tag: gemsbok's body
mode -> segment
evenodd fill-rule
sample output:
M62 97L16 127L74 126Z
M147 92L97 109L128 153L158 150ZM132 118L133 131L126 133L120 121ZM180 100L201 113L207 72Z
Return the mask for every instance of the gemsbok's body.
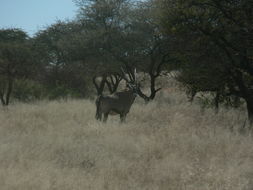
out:
M102 113L104 116L103 121L106 121L108 117L108 115L112 115L119 114L120 116L121 122L125 121L126 116L130 110L131 107L137 95L136 94L131 88L130 90L119 92L117 92L111 95L104 96L102 95L97 98L96 103L97 109L96 113L96 117L98 120L102 120Z
M130 75L129 71L128 73L130 80L128 80L125 73L124 79L126 80L127 84L128 90L123 91L119 92L116 92L110 95L100 95L96 100L96 119L98 120L102 120L102 114L103 116L103 121L106 122L108 118L108 115L112 115L119 114L121 122L124 122L127 114L128 114L133 103L137 95L138 89L138 85L136 81L136 69L134 75Z

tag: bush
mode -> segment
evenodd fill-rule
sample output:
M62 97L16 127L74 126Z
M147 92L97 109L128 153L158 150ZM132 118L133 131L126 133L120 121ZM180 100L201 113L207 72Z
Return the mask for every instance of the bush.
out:
M44 86L39 83L35 81L24 79L19 79L14 82L12 97L17 100L25 102L41 99L45 98L46 96L46 90Z

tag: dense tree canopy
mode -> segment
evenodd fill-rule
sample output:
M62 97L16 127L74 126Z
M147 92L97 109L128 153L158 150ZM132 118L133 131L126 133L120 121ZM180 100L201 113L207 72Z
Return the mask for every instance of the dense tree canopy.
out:
M21 30L17 29L8 29L4 30L0 30L0 80L0 97L2 105L8 105L9 103L11 93L13 89L13 84L15 79L29 77L27 76L32 75L32 69L35 63L33 57L32 47L28 37L26 33Z
M104 70L112 72L119 71L122 65L133 68L135 66L139 71L148 72L150 84L150 95L143 94L140 88L139 95L147 101L154 99L155 95L162 88L156 88L155 82L157 77L159 77L163 68L169 61L168 49L165 45L166 38L160 31L158 16L158 6L153 6L154 2L136 2L117 0L107 0L103 1L82 1L77 1L80 7L80 11L78 17L85 31L81 34L91 39L86 41L91 41L89 50L93 50L92 53L98 59L94 61L99 64L97 68L100 72Z
M199 91L214 91L224 97L233 96L243 98L247 104L249 119L253 121L253 61L252 57L253 53L252 41L253 31L252 25L253 19L253 7L251 1L243 0L236 1L232 0L209 0L201 1L197 0L187 1L176 1L164 0L164 10L163 25L168 35L174 35L177 39L177 43L182 43L178 48L178 52L180 52L182 63L180 68L182 72L180 78L182 82L192 90Z

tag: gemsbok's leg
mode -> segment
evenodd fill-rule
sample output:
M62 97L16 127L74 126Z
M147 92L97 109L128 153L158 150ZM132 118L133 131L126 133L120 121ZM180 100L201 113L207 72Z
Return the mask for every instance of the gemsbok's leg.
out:
M108 113L104 113L103 123L104 122L106 122L108 118L109 112Z
M126 114L120 114L120 117L121 123L125 122Z
M97 120L101 121L102 117L102 113L97 109L95 117Z
M98 113L98 120L101 121L102 119L102 113Z

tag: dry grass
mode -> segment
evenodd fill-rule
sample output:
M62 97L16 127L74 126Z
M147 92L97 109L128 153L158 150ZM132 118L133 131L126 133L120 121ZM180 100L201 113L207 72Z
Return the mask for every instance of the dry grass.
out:
M16 104L11 106L6 110L0 111L0 190L75 190L79 189L106 190L192 190L253 190L253 136L239 133L238 131L245 118L244 112L224 109L216 116L212 110L201 111L198 105L189 105L182 94L167 88L168 96L164 91L156 101L146 106L142 104L141 100L137 100L127 118L127 123L119 125L119 117L111 117L105 125L94 120L95 109L94 102L87 100L74 100L58 102L40 102L32 104Z

